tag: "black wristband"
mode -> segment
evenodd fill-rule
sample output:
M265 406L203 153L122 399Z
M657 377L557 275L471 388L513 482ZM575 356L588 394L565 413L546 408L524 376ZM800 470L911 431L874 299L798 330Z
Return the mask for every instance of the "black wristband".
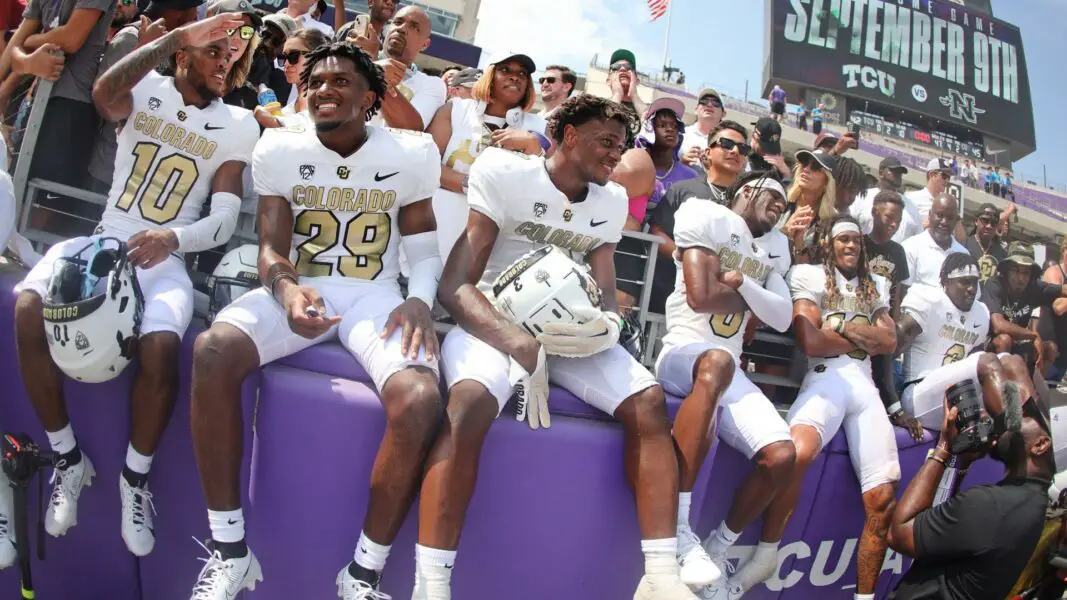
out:
M277 300L275 292L275 288L278 281L284 278L290 280L294 283L298 283L297 278L291 273L284 271L276 274L272 279L270 283L270 291L272 296Z

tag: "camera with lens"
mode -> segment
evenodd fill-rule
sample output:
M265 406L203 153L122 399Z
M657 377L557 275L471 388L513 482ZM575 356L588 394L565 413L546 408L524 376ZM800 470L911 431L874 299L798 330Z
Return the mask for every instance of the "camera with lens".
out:
M53 452L42 452L37 444L26 434L19 434L5 433L0 440L0 458L4 472L14 485L24 484L30 480L40 468L52 466L54 461Z
M993 439L994 422L988 415L983 416L982 411L983 405L979 392L974 381L968 380L956 384L950 387L947 392L949 406L957 407L956 426L959 433L953 441L950 451L954 454L979 450Z

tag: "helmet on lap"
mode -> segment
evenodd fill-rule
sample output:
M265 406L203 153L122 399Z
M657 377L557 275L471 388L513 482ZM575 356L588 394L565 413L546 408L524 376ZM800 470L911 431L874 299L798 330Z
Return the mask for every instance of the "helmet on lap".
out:
M548 245L528 253L507 268L493 283L493 301L496 308L535 337L543 331L543 325L549 323L581 323L572 309L582 307L600 309L602 297L600 289L586 267L575 262L564 252L557 247Z
M71 378L88 383L104 382L117 377L133 358L135 341L140 334L144 303L134 265L128 261L126 244L119 239L107 237L96 239L69 258L57 258L43 304L44 325L51 356L59 368Z
M212 321L221 310L246 292L261 286L258 270L258 246L253 244L246 244L231 250L225 254L211 276L208 281L209 307L208 322Z

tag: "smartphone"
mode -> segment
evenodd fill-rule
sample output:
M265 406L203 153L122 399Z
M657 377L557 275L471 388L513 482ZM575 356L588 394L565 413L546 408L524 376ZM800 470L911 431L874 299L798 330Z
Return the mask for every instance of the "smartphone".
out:
M321 316L321 314L314 306L310 306L306 308L305 313L308 317L313 318L317 318Z
M849 133L853 134L858 143L861 135L861 127L859 124L850 122L848 128Z
M353 21L354 25L346 36L350 38L361 37L367 37L367 33L370 23L370 15L366 14L358 14Z

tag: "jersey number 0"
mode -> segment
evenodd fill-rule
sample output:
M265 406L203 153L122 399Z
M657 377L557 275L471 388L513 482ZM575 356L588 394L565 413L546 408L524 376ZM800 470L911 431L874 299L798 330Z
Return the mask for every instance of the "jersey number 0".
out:
M139 210L143 218L158 225L163 225L175 219L199 176L196 162L185 155L174 153L162 158L152 172L148 172L160 150L161 145L150 142L140 142L133 148L134 164L123 191L116 204L117 209L129 212L135 201L139 196Z

